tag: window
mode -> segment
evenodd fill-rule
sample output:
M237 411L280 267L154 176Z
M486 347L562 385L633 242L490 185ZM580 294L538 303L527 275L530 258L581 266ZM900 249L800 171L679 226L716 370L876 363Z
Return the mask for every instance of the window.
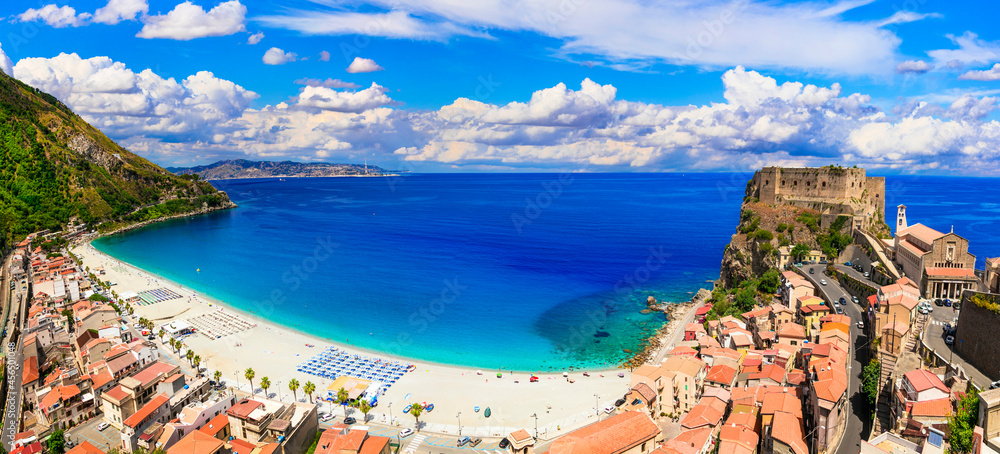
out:
M769 180L765 180L764 184L766 187L769 183Z
M781 182L781 186L785 186L785 180L782 180Z
M793 186L797 186L797 180L793 180Z
M806 181L806 185L807 187L811 185L811 182L807 181Z
M821 187L826 187L827 185L827 184L824 180L821 184Z

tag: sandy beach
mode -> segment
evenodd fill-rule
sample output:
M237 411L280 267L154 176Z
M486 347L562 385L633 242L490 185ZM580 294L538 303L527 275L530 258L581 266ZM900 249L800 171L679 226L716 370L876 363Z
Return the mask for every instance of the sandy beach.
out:
M301 385L311 380L316 386L317 394L324 394L330 380L296 371L296 367L329 346L352 352L415 364L417 370L406 374L379 399L379 404L370 414L369 419L381 423L394 423L407 427L414 426L414 419L401 411L406 405L419 402L434 403L435 409L422 415L423 430L456 434L461 423L463 435L495 436L505 434L507 429L538 427L542 438L551 437L594 421L603 410L628 391L630 378L627 369L620 378L617 371L594 372L588 377L577 372L568 374L575 384L556 373L540 375L540 382L528 383L529 374L504 372L502 379L496 379L496 371L484 371L482 376L473 369L426 363L355 349L277 325L230 307L209 297L103 254L87 243L71 249L91 271L102 266L106 273L101 279L118 283L113 289L118 293L166 288L178 294L180 298L147 305L133 305L135 316L150 319L158 326L175 319L188 320L220 310L249 322L253 327L215 340L199 334L185 337L185 345L203 358L201 365L210 374L217 370L222 371L225 384L250 392L250 387L242 371L252 367L256 375L253 384L259 388L261 377L268 377L273 386L267 392L288 402L294 399L287 385L294 377ZM168 345L160 348L178 364L188 365L186 361L173 354ZM475 406L491 408L492 416L488 418L473 410ZM328 412L333 406L324 402L319 410ZM302 402L306 399L300 387L298 397Z

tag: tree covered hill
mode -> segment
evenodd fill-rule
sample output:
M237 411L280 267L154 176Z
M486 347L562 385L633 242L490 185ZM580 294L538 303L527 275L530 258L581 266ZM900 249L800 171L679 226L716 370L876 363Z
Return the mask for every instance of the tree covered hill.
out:
M179 177L121 147L82 119L54 97L31 87L0 72L0 248L35 231L46 229L59 230L72 216L91 226L106 229L174 215L234 206L227 195L194 176Z

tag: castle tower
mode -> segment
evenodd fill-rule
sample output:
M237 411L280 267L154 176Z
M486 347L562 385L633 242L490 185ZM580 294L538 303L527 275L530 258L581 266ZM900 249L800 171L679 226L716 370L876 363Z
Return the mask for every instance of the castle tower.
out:
M896 232L898 233L899 231L908 227L906 216L906 205L900 204L897 208L897 217Z

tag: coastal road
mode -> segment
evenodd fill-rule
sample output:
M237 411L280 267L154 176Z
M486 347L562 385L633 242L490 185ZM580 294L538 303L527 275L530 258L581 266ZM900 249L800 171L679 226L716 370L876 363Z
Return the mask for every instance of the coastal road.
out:
M837 280L825 275L826 265L806 265L803 269L807 278L814 283L816 287L822 294L825 300L832 304L841 298L845 298L844 312L852 319L851 334L851 340L853 347L853 357L848 369L849 382L847 392L848 396L847 405L847 423L837 454L850 454L859 452L861 440L867 440L872 429L870 408L865 398L860 391L860 377L867 355L868 339L857 326L857 322L862 319L862 313L860 307L852 302L851 295L838 285ZM821 285L819 280L826 280L827 285ZM850 269L842 265L837 268ZM809 274L812 268L814 274Z
M7 400L3 402L2 433L0 437L0 442L7 451L12 450L13 438L18 431L20 419L22 373L21 369L23 358L21 351L21 340L17 339L13 349L8 348L8 343L15 341L13 337L16 320L15 315L19 313L19 303L22 299L22 291L26 291L19 282L15 284L15 291L10 292L10 284L9 267L10 259L9 257L2 262L2 279L0 279L0 304L5 308L6 322L4 326L9 336L3 339L2 347L6 355L3 367L8 378Z

